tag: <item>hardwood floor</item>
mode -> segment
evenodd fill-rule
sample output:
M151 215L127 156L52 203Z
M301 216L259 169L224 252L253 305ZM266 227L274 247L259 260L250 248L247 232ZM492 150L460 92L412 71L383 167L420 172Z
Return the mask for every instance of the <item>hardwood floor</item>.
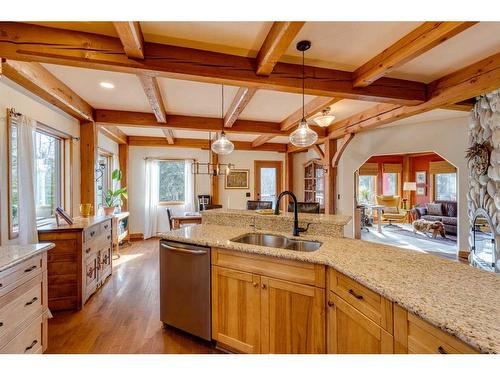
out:
M133 242L131 246L123 249L121 258L113 262L113 273L104 286L90 298L81 311L68 311L55 313L53 318L49 320L49 341L47 353L86 353L90 354L107 353L167 353L172 354L219 353L211 344L169 327L163 330L159 315L159 307L158 240L152 240Z

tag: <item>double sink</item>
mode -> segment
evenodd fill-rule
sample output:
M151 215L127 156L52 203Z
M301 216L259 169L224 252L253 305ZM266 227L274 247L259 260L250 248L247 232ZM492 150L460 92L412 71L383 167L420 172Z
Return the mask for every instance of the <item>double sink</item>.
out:
M230 240L230 241L240 243L269 247L278 248L296 251L307 252L312 252L318 250L322 243L317 241L291 239L285 236L259 233L247 233Z

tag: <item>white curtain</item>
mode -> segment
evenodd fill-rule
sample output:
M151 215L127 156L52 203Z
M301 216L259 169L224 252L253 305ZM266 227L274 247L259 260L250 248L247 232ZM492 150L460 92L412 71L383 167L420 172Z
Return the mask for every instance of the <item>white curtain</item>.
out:
M195 192L194 175L192 172L192 167L193 160L185 160L185 189L184 193L185 201L184 208L185 212L190 212L195 211Z
M158 164L156 160L147 159L145 163L145 197L144 238L147 239L156 235L158 231L158 209L159 193L158 189L159 177L159 171Z
M18 118L18 165L19 175L18 181L19 201L18 205L19 229L18 244L23 245L37 243L38 241L36 217L35 190L35 183L34 179L35 173L35 155L34 134L36 130L36 121L29 118L23 115Z

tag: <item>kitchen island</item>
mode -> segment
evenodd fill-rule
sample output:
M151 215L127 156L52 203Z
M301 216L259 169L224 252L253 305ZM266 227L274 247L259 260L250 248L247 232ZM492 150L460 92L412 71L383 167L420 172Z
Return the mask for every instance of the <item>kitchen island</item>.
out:
M246 336L239 340L229 337L222 346L232 351L260 353L269 352L355 353L360 352L398 353L415 352L466 353L500 353L500 326L496 317L500 316L500 280L497 275L434 256L384 245L339 237L335 238L308 234L300 237L323 243L316 252L304 252L233 242L234 238L253 231L271 233L271 231L238 224L234 226L207 224L201 224L162 234L163 239L204 246L212 248L212 338L217 341L226 336L219 331L228 329L220 319L222 297L233 293L230 298L249 298L253 286L269 290L273 281L277 287L258 298L255 294L254 304L235 319L243 320L246 328ZM286 320L301 311L281 311L283 321L270 322L278 304L290 304L311 296L306 314L314 313L313 324L305 323L307 327L297 326ZM299 343L285 343L281 346L276 343L276 332L291 332L290 341L295 336L309 342L304 347ZM272 328L259 331L251 321L259 309L255 301L260 301L262 313L258 323ZM224 285L216 278L221 274L228 275ZM227 281L232 277L241 281L233 286ZM247 285L244 293L239 293L235 286L241 291L242 285ZM254 330L253 337L247 336L250 327ZM240 308L229 313L234 314L242 313ZM282 293L286 286L292 293ZM274 233L289 235L290 231ZM315 337L305 337L305 332ZM281 262L289 268L283 269Z

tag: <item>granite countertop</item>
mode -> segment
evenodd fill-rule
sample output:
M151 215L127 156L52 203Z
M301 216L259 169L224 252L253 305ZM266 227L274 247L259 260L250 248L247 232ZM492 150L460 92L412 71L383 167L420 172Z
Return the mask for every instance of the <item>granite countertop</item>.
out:
M298 216L299 220L303 222L316 223L328 224L345 225L350 222L352 216L342 215L314 214L299 213ZM262 217L277 217L273 215L266 215L260 214L255 211L251 210L225 209L214 209L214 210L201 211L202 216L225 215L229 216L233 215L241 217L249 217L253 216ZM281 211L279 217L285 220L292 221L294 220L294 212L285 212Z
M187 226L175 231L163 233L162 238L200 245L217 247L234 250L326 265L334 268L403 307L409 311L483 352L490 353L500 353L500 325L498 319L500 315L500 276L459 263L432 255L385 245L347 238L332 238L302 235L303 239L314 239L323 243L319 250L309 253L230 242L230 239L249 232L248 228L243 228L203 224L194 226ZM259 231L265 233L273 233L268 231Z
M55 247L54 243L37 243L39 244L21 245L16 245L0 246L0 272L12 267L40 253L47 251Z
M55 219L51 222L38 228L39 232L59 230L78 229L85 229L91 226L102 222L113 217L113 215L103 215L101 216L79 217L73 218L74 223L71 225L67 224L63 219L60 219L60 224L58 227Z

